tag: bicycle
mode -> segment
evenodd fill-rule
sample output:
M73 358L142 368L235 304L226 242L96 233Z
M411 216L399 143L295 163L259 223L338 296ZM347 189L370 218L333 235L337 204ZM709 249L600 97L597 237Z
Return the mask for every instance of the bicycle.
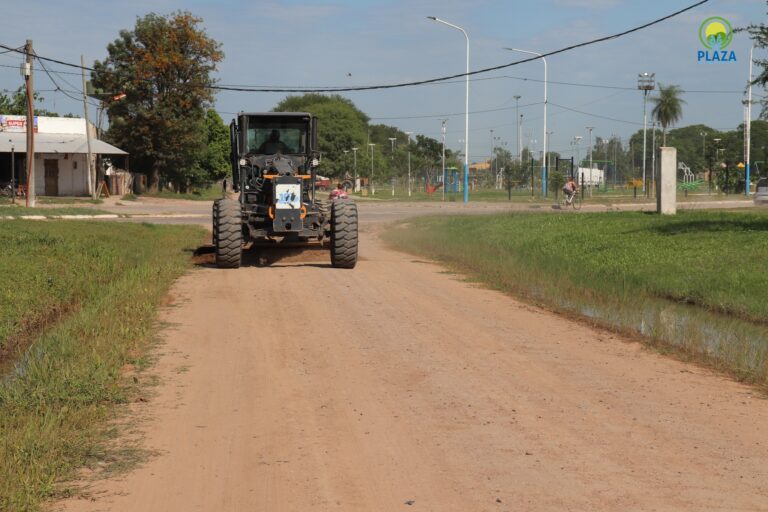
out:
M566 209L570 206L575 210L580 210L582 206L582 199L581 194L577 191L569 199L567 194L563 193L563 198L560 206L564 209Z
M22 198L26 197L25 188L23 185L17 185L15 188L15 195L14 192L14 188L11 183L8 183L0 188L0 196L5 197L13 197L13 196Z

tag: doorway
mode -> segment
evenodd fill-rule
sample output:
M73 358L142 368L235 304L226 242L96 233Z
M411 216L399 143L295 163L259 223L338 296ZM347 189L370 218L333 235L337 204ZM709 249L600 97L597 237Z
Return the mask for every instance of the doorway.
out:
M47 196L58 196L58 189L59 175L58 160L54 159L45 159L44 163L45 173L45 187L44 194Z

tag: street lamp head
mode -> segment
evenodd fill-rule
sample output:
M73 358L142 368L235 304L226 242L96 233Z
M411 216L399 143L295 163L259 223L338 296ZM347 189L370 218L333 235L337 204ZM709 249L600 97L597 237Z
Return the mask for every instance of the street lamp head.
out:
M438 18L434 16L428 16L425 18L435 21L437 21Z

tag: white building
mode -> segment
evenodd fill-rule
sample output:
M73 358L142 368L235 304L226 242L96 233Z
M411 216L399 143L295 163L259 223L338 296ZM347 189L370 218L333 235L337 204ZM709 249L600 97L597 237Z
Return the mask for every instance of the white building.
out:
M63 118L35 116L34 154L35 158L35 191L37 195L54 196L77 196L90 195L92 191L88 187L88 167L87 163L88 143L86 137L86 124L83 118ZM26 184L26 116L0 115L0 184L11 182L12 164L15 169L16 183ZM95 127L89 122L91 152L95 163L100 162L100 155L128 155L125 151L97 139Z

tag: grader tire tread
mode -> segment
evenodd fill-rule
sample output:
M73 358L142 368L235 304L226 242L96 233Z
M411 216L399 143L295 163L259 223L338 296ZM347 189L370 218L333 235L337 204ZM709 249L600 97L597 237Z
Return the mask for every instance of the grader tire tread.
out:
M354 202L347 200L338 200L333 202L331 209L331 262L333 267L350 269L355 267L357 261L358 251L358 216L357 207Z
M241 265L243 244L241 208L238 201L227 199L218 200L218 210L214 207L217 224L215 229L216 263L218 268L237 268Z

